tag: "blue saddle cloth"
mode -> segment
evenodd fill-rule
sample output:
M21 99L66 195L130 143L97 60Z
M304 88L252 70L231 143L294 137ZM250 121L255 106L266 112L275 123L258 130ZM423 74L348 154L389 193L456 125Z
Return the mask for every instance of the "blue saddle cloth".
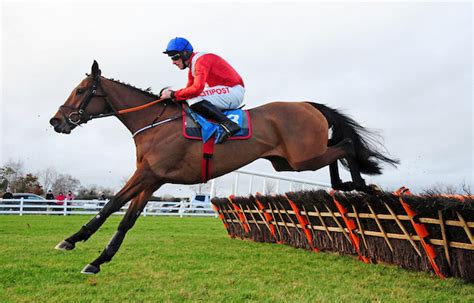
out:
M224 134L224 130L216 123L209 121L200 115L188 108L186 109L183 108L183 136L188 139L207 141L215 135L215 142ZM223 111L229 119L238 124L242 128L239 132L227 140L243 140L251 138L251 126L249 114L247 110L236 109L236 110Z

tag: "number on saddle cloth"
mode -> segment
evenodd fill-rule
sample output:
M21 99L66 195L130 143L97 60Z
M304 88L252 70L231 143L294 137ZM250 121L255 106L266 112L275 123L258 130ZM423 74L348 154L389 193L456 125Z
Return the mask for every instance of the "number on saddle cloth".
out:
M215 135L216 139L220 137L224 131L218 124L207 120L189 108L185 109L183 108L184 113L183 114L183 136L188 139L199 140L206 142ZM237 110L232 110L224 111L228 118L239 125L242 128L239 132L227 140L243 140L251 138L251 128L250 117L247 110L235 109Z

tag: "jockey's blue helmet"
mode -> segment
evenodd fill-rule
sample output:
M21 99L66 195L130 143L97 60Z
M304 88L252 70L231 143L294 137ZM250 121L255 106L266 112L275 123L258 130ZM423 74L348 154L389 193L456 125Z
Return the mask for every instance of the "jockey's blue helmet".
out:
M170 40L165 51L163 53L170 55L171 54L181 53L186 51L187 52L191 53L193 52L193 48L191 44L187 39L181 37L177 37Z

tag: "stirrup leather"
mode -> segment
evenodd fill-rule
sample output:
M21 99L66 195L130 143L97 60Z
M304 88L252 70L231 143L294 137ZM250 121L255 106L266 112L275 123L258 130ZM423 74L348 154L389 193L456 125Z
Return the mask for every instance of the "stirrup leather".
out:
M228 127L223 123L220 123L221 128L222 127L229 137L233 134L232 133Z

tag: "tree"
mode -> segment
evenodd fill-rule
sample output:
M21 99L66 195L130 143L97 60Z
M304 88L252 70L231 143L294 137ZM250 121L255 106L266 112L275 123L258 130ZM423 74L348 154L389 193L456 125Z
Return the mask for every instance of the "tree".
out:
M429 188L425 189L424 188L424 193L430 195L452 194L461 194L470 195L471 193L470 186L465 183L459 184L460 185L447 184L439 182Z
M9 185L9 177L13 172L11 168L7 167L4 167L0 168L0 191L5 192L7 189Z
M69 191L75 192L80 186L81 185L79 180L75 178L68 174L58 174L57 178L54 181L52 185L52 189L54 193L61 193L59 192L65 193Z
M206 193L210 193L211 189L211 182L206 182L208 183L202 183L191 185L189 185L189 187L193 192L197 194Z
M300 191L302 191L304 188L304 184L300 183L292 182L291 185L291 191L295 192Z
M21 161L14 162L16 161L9 160L4 166L0 168L0 190L5 191L9 186L11 191L15 192L17 191L14 186L15 186L15 182L23 175L23 162Z
M42 186L40 185L38 181L38 177L30 173L29 173L24 176L25 177L20 177L13 183L13 187L14 187L16 192L22 192L33 193L39 195L43 195L44 193Z
M277 193L275 192L276 188L276 182L278 181L267 179L265 185L265 193L268 194Z
M57 170L56 169L52 167L48 167L38 172L37 174L39 178L40 183L45 190L51 189L53 184L57 179L59 174Z
M83 200L92 199L96 199L98 198L100 193L103 193L106 197L110 197L113 196L113 190L109 188L102 187L97 185L91 185L87 187L82 186L79 188L78 193L76 197L76 199Z

